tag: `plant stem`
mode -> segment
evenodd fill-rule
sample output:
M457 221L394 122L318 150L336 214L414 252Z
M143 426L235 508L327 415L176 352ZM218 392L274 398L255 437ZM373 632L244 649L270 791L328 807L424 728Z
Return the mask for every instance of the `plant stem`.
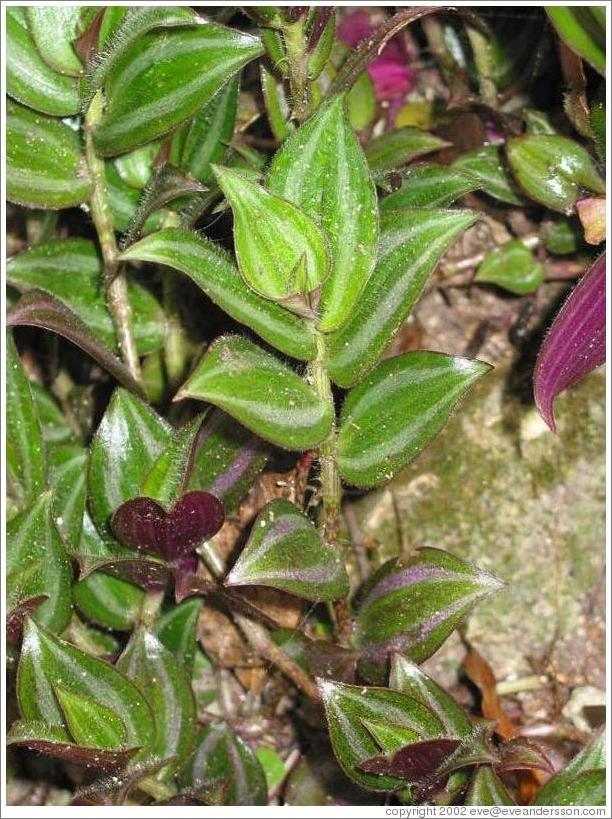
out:
M303 20L299 18L296 22L285 25L283 33L288 62L289 83L291 92L293 117L300 123L306 120L310 112L310 90L308 80L308 56L306 52L306 40L304 35Z
M321 509L319 527L326 546L338 544L339 537L342 493L342 487L337 464L336 439L336 429L334 420L329 436L319 447L321 497ZM325 364L325 336L314 329L317 345L317 355L309 367L309 379L317 395L330 405L333 419L335 416L335 408L330 380ZM348 644L352 635L352 620L346 599L334 601L333 607L338 637L343 644Z
M93 140L93 131L101 119L103 110L103 98L99 90L92 100L85 117L85 136L86 158L92 185L90 204L92 219L96 228L102 253L104 269L103 271L108 307L113 319L122 358L135 380L141 382L141 371L132 328L132 310L128 295L126 275L118 261L118 251L108 197L104 161L96 152Z
M159 591L150 591L146 592L141 605L139 615L140 624L146 628L150 628L156 620L162 605L164 597L164 590Z
M317 687L309 675L272 641L265 627L245 616L233 612L233 619L250 645L258 655L276 667L298 687L302 692L315 701L319 701L320 697ZM224 562L214 548L209 542L204 542L198 547L197 552L215 579L221 581L225 575L226 569Z
M467 30L468 38L470 42L478 75L480 92L483 101L493 109L498 109L497 89L493 78L494 72L494 65L491 52L491 44L483 34L472 26L467 26Z

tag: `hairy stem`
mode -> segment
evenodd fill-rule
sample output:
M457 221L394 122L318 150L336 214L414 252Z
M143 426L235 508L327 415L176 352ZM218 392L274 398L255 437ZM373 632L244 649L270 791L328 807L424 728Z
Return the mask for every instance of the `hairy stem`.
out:
M85 136L86 158L92 185L90 204L92 219L95 225L103 257L104 275L108 308L112 316L122 357L130 372L136 381L141 381L141 371L132 328L132 309L128 296L126 275L118 261L118 249L115 236L113 220L109 204L104 161L96 152L93 140L93 131L101 119L103 110L103 98L99 90L92 100L85 118Z
M316 685L309 675L273 642L264 626L243 615L233 613L233 618L251 647L261 657L277 668L299 688L302 692L315 701L320 701L320 696ZM208 542L204 542L196 550L211 573L217 580L221 581L225 575L226 568L222 559L212 545Z
M283 32L288 62L289 85L291 93L293 118L300 123L306 120L310 112L310 89L308 79L308 56L306 52L306 40L303 25L303 20L299 18L296 22L285 25Z
M320 466L321 506L319 528L324 541L328 545L337 544L339 537L342 494L342 486L337 464L335 421L328 437L320 446L318 454ZM320 398L330 405L333 417L335 417L335 408L330 380L325 363L325 337L315 330L317 342L317 355L309 367L309 379L315 391ZM346 600L334 601L333 607L338 637L343 644L348 644L352 635L352 620Z

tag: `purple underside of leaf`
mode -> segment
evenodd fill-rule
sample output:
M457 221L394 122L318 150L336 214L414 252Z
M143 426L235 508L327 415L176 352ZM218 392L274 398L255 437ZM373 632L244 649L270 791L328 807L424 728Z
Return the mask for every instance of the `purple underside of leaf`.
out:
M554 773L554 766L537 744L524 737L518 737L502 744L499 749L499 759L494 766L497 772L505 772L519 770L541 770L550 773Z
M48 594L40 594L22 601L7 613L6 624L6 640L12 643L18 643L21 637L24 620L29 616L48 598Z
M86 325L64 304L43 291L33 289L24 294L8 313L6 319L7 326L26 325L48 330L63 337L92 357L102 368L106 370L121 384L129 390L146 399L143 389L133 377L121 360L90 333Z
M555 432L555 421L553 407L554 399L563 391L577 382L594 369L605 362L606 328L605 278L606 258L604 254L597 259L572 292L557 315L540 349L534 372L534 396L537 407L550 429Z
M394 776L400 779L415 783L428 781L436 772L444 760L448 758L461 744L461 740L456 738L439 738L409 744L391 756L376 756L364 761L360 766L363 771L369 773L377 773Z

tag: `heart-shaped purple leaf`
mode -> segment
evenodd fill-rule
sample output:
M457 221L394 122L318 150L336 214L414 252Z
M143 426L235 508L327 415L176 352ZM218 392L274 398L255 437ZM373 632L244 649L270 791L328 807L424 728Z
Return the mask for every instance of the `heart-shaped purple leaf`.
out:
M434 775L444 760L454 752L461 745L461 740L454 738L443 737L434 739L419 741L405 746L390 757L384 756L376 756L364 761L359 767L365 772L389 775L414 783L425 781Z
M606 355L605 253L597 259L572 292L554 320L553 324L540 349L534 372L534 394L536 404L543 418L551 430L555 431L553 403L557 395L577 382L605 361Z
M151 498L143 497L134 498L122 504L114 513L111 524L115 536L124 544L138 550L155 553L170 561L175 560L195 550L198 545L213 536L222 526L224 519L223 506L217 498L206 492L194 491L183 495L175 505L168 511L159 503Z

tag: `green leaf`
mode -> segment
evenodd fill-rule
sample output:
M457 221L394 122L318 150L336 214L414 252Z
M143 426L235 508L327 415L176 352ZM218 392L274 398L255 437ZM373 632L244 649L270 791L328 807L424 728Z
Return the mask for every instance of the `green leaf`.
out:
M7 198L11 201L28 207L48 209L59 209L78 205L87 200L90 194L90 185L77 133L63 122L49 118L16 104L8 103L7 108L6 139L7 151L6 171L7 175Z
M78 84L74 78L56 73L41 57L28 29L25 7L7 7L6 18L6 48L7 52L6 75L7 92L12 97L32 109L54 116L69 116L77 113L79 109ZM54 36L56 44L60 39L53 31Z
M295 505L284 499L275 499L266 505L254 522L249 539L225 581L226 585L234 586L263 585L282 589L303 598L315 601L323 601L344 598L349 592L349 583L339 547L325 544L313 523Z
M585 149L575 141L562 136L528 135L510 139L507 144L507 155L509 163L520 185L532 199L549 208L570 215L583 189L605 194L605 182L599 175L591 158Z
M180 787L195 791L203 790L212 795L213 804L237 806L267 805L267 788L265 775L257 757L250 747L224 722L214 722L200 730L197 737L195 750L180 775Z
M584 232L580 223L576 217L570 218L558 216L543 221L540 226L540 234L545 247L550 253L558 255L563 255L575 253L584 243L583 236Z
M383 361L356 387L349 393L343 406L338 437L338 466L343 479L357 486L374 486L389 480L419 454L443 426L459 400L473 383L491 368L484 363L433 352L412 352Z
M498 146L492 145L480 148L462 155L450 166L450 170L458 170L474 182L479 188L492 197L506 203L516 205L525 205L524 199L515 191L511 177L503 162L501 151Z
M7 478L11 494L21 505L25 505L37 498L44 487L46 476L46 465L45 452L37 405L34 401L31 388L25 374L11 333L7 333L6 342L7 357L6 366L6 452Z
M403 175L402 186L396 191L383 198L380 206L382 214L400 208L415 208L446 207L450 205L459 197L478 189L479 185L477 181L460 171L449 167L426 164L418 164L408 169Z
M546 12L559 37L576 53L583 58L601 74L605 76L606 62L606 34L605 15L601 22L597 14L600 10L595 7L567 5L569 6L545 7Z
M101 572L95 572L74 584L72 589L73 599L80 611L93 622L105 628L130 631L138 621L145 592L137 586L120 578ZM101 539L87 511L84 517L80 545L75 557L80 555L97 556L101 559L115 557L118 552L119 544L115 543L108 544Z
M165 779L182 763L193 747L195 724L195 702L189 681L171 651L166 648L154 634L140 627L133 634L117 663L117 667L143 691L155 718L155 737L151 747L152 754L163 759L175 756L176 762L164 767L157 775L157 779Z
M264 439L287 449L302 450L314 447L328 436L334 418L331 406L317 396L309 385L288 367L249 341L237 336L225 336L217 339L209 348L177 395L175 400L189 397L215 404Z
M52 507L52 514L58 529L69 552L73 552L77 548L80 538L85 508L85 484L87 457L87 451L79 444L71 443L52 447L49 451L49 482L54 488Z
M256 749L255 753L263 769L265 774L268 791L280 785L283 781L287 772L285 764L282 758L278 752L268 747L260 747Z
M336 97L331 103L321 107L311 118L288 138L273 159L267 179L267 186L270 191L300 207L322 227L329 241L332 265L331 273L325 282L321 294L319 328L326 332L337 328L346 322L372 270L375 261L378 232L376 193L363 152L346 115L342 97Z
M346 93L346 104L347 112L350 123L355 130L361 130L366 128L374 122L377 114L377 101L373 82L368 72L364 71L350 89Z
M52 492L42 492L27 509L12 519L7 525L6 535L7 555L7 608L11 610L30 598L46 595L47 599L36 610L36 618L54 632L61 632L70 620L71 611L70 590L72 571L58 531L52 516Z
M378 744L364 723L391 724L412 732L414 740L437 737L443 734L442 726L436 716L418 701L404 694L382 688L346 685L329 680L319 679L318 684L322 698L333 750L340 765L346 774L361 787L374 791L398 790L406 785L403 781L390 776L369 774L361 771L359 765L367 759L380 753Z
M287 200L273 194L235 170L214 166L213 170L218 183L230 205L234 216L234 244L240 272L247 284L256 292L269 299L281 301L313 291L325 280L329 272L329 258L325 237L315 222L303 211Z
M40 421L43 441L47 444L60 444L68 442L76 435L68 424L64 415L54 397L41 385L30 381L30 387L34 401L35 411Z
M197 621L202 607L201 598L193 597L173 606L159 618L155 626L155 633L159 640L174 656L187 675L191 677L193 669L197 645L196 638Z
M249 491L268 460L268 449L264 442L220 410L214 410L208 417L203 427L199 448L195 457L193 469L189 485L189 490L206 490L223 502L227 516L235 513L241 500Z
M116 155L130 150L169 132L189 118L210 101L225 83L248 63L263 53L260 41L250 35L201 20L201 25L150 32L138 38L114 63L106 79L106 109L101 123L94 133L94 142L101 155Z
M26 7L25 9L29 30L38 51L45 61L52 69L60 74L79 75L82 71L82 64L74 49L73 42L77 35L77 30L81 9L77 6L48 5L44 6Z
M65 731L61 728L47 725L39 721L26 721L18 720L12 724L7 736L7 745L18 744L23 745L30 750L43 753L69 763L83 766L88 769L97 769L113 771L124 768L130 758L136 752L138 748L130 748L115 750L78 746L70 741Z
M17 690L20 711L23 718L28 721L40 721L49 726L67 730L67 722L57 700L54 689L58 685L70 694L83 696L112 710L124 723L127 747L149 748L153 739L153 715L139 689L115 668L56 637L30 619L26 626L18 671Z
M79 692L72 691L57 683L52 687L63 714L68 731L78 744L91 747L115 749L124 747L127 740L127 733L124 723L116 713L104 705Z
M606 743L605 732L601 729L587 746L563 769L550 779L545 784L539 791L533 803L535 805L605 805L605 793Z
M449 143L432 134L415 127L403 127L386 133L369 141L365 147L365 153L371 169L377 175L381 175L404 165L416 158L448 146Z
M472 806L510 806L515 804L502 781L496 774L491 766L485 765L476 768L474 772L466 795L464 804Z
M190 422L173 432L171 440L155 461L141 483L139 495L152 498L170 507L176 503L185 490L190 475L195 446L198 434L202 424L203 416L199 415Z
M126 233L132 224L139 205L141 195L139 191L125 183L121 178L113 161L107 161L105 167L105 174L109 205L115 230ZM151 214L146 220L141 229L144 234L157 230L163 225L165 217L169 214L167 210L162 210Z
M64 638L77 647L89 654L102 658L109 659L116 656L119 652L119 640L109 632L100 630L93 626L81 620L74 612L70 622L64 633Z
M118 350L114 325L106 305L102 277L101 261L94 244L88 240L75 238L58 240L39 245L9 259L7 263L7 281L22 292L34 288L43 290L66 304L101 342L114 351ZM128 292L134 316L133 327L139 354L144 355L150 354L161 347L166 333L165 317L158 302L147 289L130 279L128 283Z
M304 320L253 292L244 282L227 254L210 242L187 230L165 229L146 237L124 251L121 258L128 260L138 260L167 265L188 275L203 292L233 318L256 332L266 341L291 357L308 360L315 357L316 351L314 336Z
M167 422L139 399L121 389L116 389L91 443L88 477L89 510L99 532L110 541L114 540L110 526L110 519L115 510L123 503L139 494L141 483L148 472L170 442L172 431Z
M123 183L140 192L149 182L154 172L154 163L160 152L161 146L161 141L153 141L122 155L112 161Z
M500 581L477 567L438 549L425 548L406 560L392 559L381 566L370 579L363 591L358 609L356 640L362 651L361 671L367 678L377 681L385 677L387 661L392 653L401 652L416 663L422 662L434 653L472 608L479 602L502 587Z
M489 252L484 260L480 265L473 281L495 284L517 295L524 295L535 291L543 283L544 271L543 265L535 260L532 252L519 239L511 240Z
M218 163L223 160L227 146L233 137L236 119L239 85L239 76L235 76L197 113L189 125L185 128L179 165L201 182L210 182L213 178L211 164Z
M382 216L377 265L370 277L348 324L338 332L330 335L327 358L327 369L334 382L344 387L351 386L362 378L373 367L416 302L431 272L456 237L476 220L476 214L463 210L459 211L430 209L393 211Z
M396 653L391 656L391 668L389 682L390 688L408 695L419 701L437 715L447 736L465 737L471 733L472 724L465 711L432 679L421 670L417 664L401 654Z
M127 388L138 394L145 395L142 386L135 379L122 360L91 334L86 324L63 303L41 290L28 290L11 309L7 315L6 322L9 327L22 325L38 327L58 334L83 350Z
M260 77L263 99L270 128L276 140L279 144L285 141L293 129L289 116L288 106L282 83L272 72L267 69L263 61L260 65Z

